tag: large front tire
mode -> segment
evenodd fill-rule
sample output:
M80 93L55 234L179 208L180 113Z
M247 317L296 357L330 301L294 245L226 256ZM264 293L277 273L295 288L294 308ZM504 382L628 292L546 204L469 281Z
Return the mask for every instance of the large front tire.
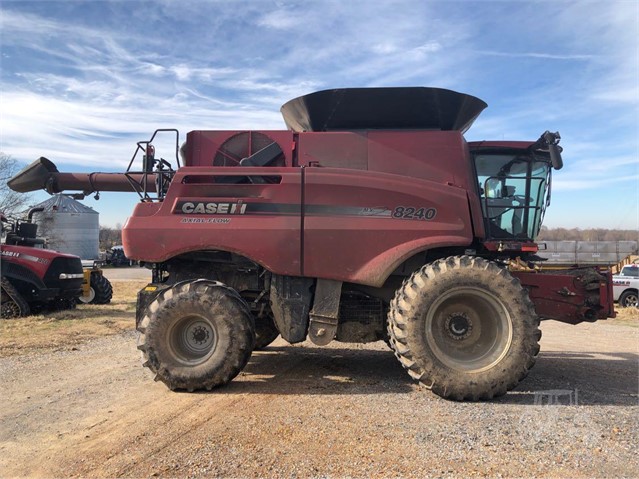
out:
M208 390L229 383L244 367L250 358L254 345L255 337L253 319L248 306L236 291L216 281L196 280L179 284L165 290L148 306L146 314L138 326L138 347L143 353L144 365L156 374L155 379L164 382L171 390L182 389L190 391L204 389Z
M538 353L541 333L538 328L539 322L527 292L507 270L481 258L458 256L439 260L423 267L409 278L395 294L389 314L389 336L396 355L409 374L443 398L458 400L484 400L505 394L523 379L534 364Z

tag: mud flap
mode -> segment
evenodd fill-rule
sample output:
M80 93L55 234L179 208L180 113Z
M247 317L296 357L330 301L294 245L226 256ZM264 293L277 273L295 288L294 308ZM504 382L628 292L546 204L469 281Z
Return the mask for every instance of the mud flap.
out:
M313 308L310 314L309 339L316 345L324 346L332 341L336 337L338 326L340 301L342 285L341 281L318 279L313 304Z
M271 290L270 294L271 306L277 328L284 339L291 344L304 341L308 331L310 305L313 297L312 288L315 280L309 278L273 275L271 282Z

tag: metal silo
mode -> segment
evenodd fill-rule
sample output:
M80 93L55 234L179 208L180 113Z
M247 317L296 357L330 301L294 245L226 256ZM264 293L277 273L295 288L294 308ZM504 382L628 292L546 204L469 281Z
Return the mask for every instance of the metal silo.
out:
M47 248L75 255L85 260L93 260L99 258L99 213L87 206L71 198L61 194L56 194L46 201L37 205L36 208L45 208L42 212L35 213L33 217L38 226L38 236L47 239Z

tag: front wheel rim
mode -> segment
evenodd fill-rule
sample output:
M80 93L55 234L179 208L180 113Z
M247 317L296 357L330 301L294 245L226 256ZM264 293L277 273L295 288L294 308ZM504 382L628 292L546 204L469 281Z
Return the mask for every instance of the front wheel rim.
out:
M21 312L18 304L12 301L6 301L1 304L1 313L0 317L3 319L11 319L19 317Z
M449 290L438 298L431 306L425 316L426 334L427 343L434 354L443 364L452 369L468 373L476 373L489 369L501 361L508 352L512 343L513 330L511 317L503 302L492 293L477 287L457 287Z
M215 326L208 318L197 315L192 315L179 319L168 332L168 343L172 353L178 362L188 365L196 365L202 363L212 355L216 348L218 340L218 335Z

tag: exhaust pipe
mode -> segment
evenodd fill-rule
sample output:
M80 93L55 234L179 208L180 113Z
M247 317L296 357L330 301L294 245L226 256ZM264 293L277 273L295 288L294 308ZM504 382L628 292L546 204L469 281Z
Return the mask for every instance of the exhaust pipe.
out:
M54 163L44 157L40 158L25 168L8 181L7 185L14 191L24 193L43 189L50 194L60 193L66 191L80 191L85 195L101 191L126 192L156 192L156 174L130 173L60 173Z

